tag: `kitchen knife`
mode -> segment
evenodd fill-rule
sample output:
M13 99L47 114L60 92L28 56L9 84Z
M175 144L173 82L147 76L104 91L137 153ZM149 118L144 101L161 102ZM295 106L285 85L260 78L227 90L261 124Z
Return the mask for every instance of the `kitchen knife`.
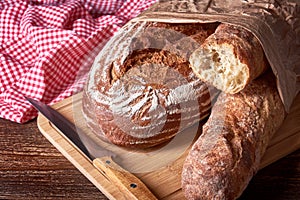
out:
M68 120L61 114L57 111L51 107L41 102L28 97L25 97L33 106L36 109L43 115L73 143L93 164L103 175L116 186L125 194L128 199L145 200L153 200L157 199L153 194L141 180L135 176L124 169L112 160L111 156L115 154L107 150L97 144L91 138L87 137L81 138L78 133L76 126ZM84 139L84 142L81 140Z

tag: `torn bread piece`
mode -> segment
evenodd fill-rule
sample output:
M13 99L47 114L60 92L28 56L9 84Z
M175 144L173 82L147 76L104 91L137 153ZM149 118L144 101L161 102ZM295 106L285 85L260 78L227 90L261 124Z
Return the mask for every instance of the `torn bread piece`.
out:
M202 80L212 85L226 93L235 94L242 90L247 84L260 75L267 69L268 65L261 45L257 38L252 33L241 27L227 24L220 24L214 33L208 37L200 47L192 53L189 60L194 73Z

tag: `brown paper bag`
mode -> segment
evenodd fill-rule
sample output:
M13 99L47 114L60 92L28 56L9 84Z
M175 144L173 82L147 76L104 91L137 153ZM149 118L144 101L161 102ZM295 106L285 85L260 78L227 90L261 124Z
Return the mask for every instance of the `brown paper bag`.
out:
M265 52L267 58L277 79L277 84L279 93L287 111L288 111L295 97L300 89L300 2L296 0L282 0L278 1L266 0L204 0L200 1L194 0L161 0L137 18L132 21L155 21L173 23L202 23L217 22L228 23L241 26L252 32L257 37L261 43Z

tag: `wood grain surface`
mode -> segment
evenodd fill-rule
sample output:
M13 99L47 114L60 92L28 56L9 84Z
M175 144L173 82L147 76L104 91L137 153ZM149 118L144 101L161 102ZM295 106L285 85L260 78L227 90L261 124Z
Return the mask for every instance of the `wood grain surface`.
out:
M37 126L37 121L35 120L25 124L17 124L0 118L0 199L102 199L108 199L58 151L40 132ZM300 199L300 149L294 152L259 171L252 180L240 199L242 200L255 199L272 199L285 200Z

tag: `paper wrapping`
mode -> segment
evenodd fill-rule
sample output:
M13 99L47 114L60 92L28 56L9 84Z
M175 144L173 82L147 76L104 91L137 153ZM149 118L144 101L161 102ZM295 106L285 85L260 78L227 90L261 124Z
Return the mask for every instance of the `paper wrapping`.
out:
M232 24L243 27L251 32L258 38L261 43L267 58L274 73L277 78L277 85L280 96L285 106L287 112L300 89L300 1L296 0L205 0L161 0L141 15L132 21L154 21L174 23L202 23L219 22Z

